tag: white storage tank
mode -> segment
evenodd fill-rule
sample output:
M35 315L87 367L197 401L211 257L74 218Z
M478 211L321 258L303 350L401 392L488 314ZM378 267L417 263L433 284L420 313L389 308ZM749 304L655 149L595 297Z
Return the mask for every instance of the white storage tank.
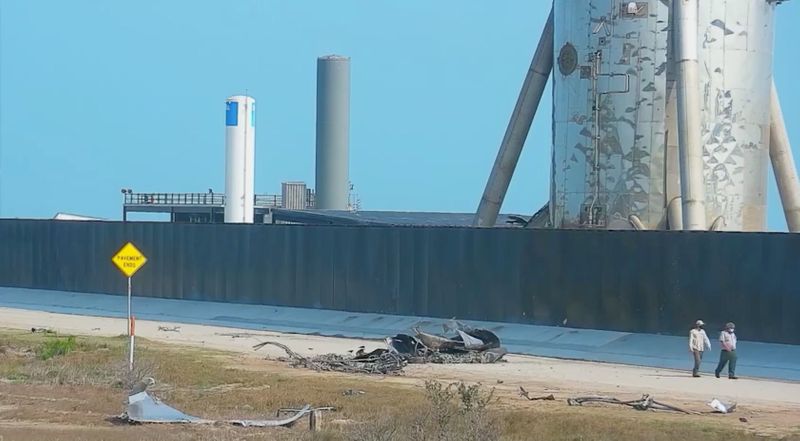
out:
M255 101L252 97L244 96L232 96L226 100L226 149L225 200L224 219L226 223L253 223L254 209L254 170L255 148Z

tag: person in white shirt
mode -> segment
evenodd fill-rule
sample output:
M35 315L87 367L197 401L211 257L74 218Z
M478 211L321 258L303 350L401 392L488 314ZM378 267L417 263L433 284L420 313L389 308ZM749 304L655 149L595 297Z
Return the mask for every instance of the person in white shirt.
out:
M729 379L738 379L735 374L737 356L736 352L737 338L735 334L735 327L734 323L730 322L726 324L725 329L721 332L720 337L721 350L719 363L715 371L715 376L720 379L720 374L727 363L728 366L728 373Z
M694 366L692 372L693 377L700 377L699 371L703 356L704 351L706 348L711 349L711 344L704 329L705 323L701 320L697 320L694 328L690 330L689 339L689 349L692 353L694 358Z

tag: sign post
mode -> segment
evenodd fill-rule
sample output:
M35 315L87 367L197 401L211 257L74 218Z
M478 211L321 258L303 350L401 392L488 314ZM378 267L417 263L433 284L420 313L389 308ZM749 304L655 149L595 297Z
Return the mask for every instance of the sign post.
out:
M132 314L132 285L131 280L133 275L147 262L147 258L137 249L133 243L128 242L112 257L112 261L117 267L127 278L127 307L128 331L130 343L129 354L129 370L133 371L134 355L135 326L134 322L135 318Z

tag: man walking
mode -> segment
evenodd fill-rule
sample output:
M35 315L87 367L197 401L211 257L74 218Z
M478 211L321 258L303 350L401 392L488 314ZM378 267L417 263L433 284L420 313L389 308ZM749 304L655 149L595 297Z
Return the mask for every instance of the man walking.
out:
M725 329L721 332L720 337L721 350L719 363L715 371L715 376L720 379L720 374L727 363L728 366L728 371L729 379L739 379L735 375L735 371L737 359L736 348L737 342L737 338L735 334L735 327L734 323L730 322L725 325Z
M705 323L701 320L697 320L694 328L690 330L689 341L689 348L693 355L694 359L694 365L692 373L693 377L700 377L699 371L705 348L711 349L711 344L704 329Z

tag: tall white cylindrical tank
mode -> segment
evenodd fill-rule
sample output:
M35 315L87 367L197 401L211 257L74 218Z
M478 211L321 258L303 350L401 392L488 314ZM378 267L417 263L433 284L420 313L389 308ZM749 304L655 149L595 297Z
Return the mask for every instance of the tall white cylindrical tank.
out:
M555 28L554 49L557 59L554 67L553 152L551 192L551 222L555 228L630 228L629 216L635 215L647 229L663 227L666 218L665 171L665 109L669 8L660 0L630 2L614 0L558 0L555 5Z
M254 170L255 148L255 100L247 96L232 96L226 100L226 117L225 121L226 129L225 199L224 218L226 223L253 223L254 209Z
M725 221L724 231L763 231L766 226L766 205L769 156L770 112L773 57L773 19L775 2L763 0L707 0L699 2L700 80L702 87L702 135L704 146L704 172L706 184L706 217L709 223L722 215Z
M316 171L315 173L316 209L345 210L349 207L350 184L349 177L349 123L350 101L350 58L341 56L331 55L318 58L317 69Z

